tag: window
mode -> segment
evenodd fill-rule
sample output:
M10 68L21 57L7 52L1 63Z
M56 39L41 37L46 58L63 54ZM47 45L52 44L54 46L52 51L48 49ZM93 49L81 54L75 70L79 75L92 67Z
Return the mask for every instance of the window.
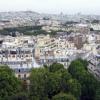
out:
M13 58L15 58L15 55L12 55Z
M26 78L26 74L24 74L24 78Z
M28 55L25 56L28 57Z
M19 71L20 73L20 68Z
M21 78L21 75L19 73L18 78Z

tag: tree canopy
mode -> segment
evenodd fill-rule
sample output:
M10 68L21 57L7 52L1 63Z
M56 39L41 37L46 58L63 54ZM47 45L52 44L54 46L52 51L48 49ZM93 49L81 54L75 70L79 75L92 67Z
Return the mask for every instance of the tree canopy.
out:
M27 89L23 91L21 83L22 83L20 80L15 77L13 71L7 66L0 66L0 100L100 100L100 83L88 70L87 65L88 67L88 62L85 60L79 59L75 59L77 60L72 61L68 69L64 68L64 66L63 65L58 63L54 63L50 65L44 65L44 67L37 68L33 68L31 71L30 76L30 81L28 93L27 90Z
M76 98L71 94L60 93L56 95L55 95L52 100L76 100Z
M10 96L15 94L19 92L21 88L20 86L20 82L14 75L13 71L11 69L10 70L8 66L0 66L0 100L9 100L7 98Z
M95 94L95 92L98 87L97 88L98 82L90 72L89 74L89 71L87 69L87 64L88 66L87 61L81 60L82 59L78 59L74 61L70 64L70 65L68 69L69 73L71 74L74 79L78 80L81 85L82 90L81 91L81 100L94 100Z

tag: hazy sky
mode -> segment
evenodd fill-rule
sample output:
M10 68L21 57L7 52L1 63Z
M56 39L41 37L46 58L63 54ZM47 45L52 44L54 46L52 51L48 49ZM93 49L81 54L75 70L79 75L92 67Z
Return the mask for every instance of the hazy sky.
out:
M5 11L19 11L30 10L42 13L58 13L62 12L66 14L68 13L69 14L77 13L78 12L82 12L84 14L99 14L100 16L100 0L0 0L0 12Z

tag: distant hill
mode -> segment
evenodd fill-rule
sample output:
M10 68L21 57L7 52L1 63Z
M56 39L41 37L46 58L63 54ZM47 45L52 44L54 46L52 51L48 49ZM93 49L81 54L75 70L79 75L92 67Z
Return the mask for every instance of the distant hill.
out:
M15 20L23 18L25 19L26 18L40 18L41 16L39 13L31 11L18 11L14 12L0 12L0 20L6 20L17 19Z

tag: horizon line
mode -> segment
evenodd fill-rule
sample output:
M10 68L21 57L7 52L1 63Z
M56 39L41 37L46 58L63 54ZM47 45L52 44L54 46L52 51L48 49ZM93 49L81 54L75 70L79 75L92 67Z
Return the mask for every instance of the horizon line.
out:
M98 15L97 16L99 15L100 17L100 14L96 14L88 13L79 12L73 13L65 13L61 11L58 12L60 13L50 13L42 12L31 10L10 10L8 11L0 11L0 13L15 12L28 12L28 11L40 14L45 14L56 15L60 15L62 13L64 15L79 15L77 14L82 15L96 15L94 16Z

